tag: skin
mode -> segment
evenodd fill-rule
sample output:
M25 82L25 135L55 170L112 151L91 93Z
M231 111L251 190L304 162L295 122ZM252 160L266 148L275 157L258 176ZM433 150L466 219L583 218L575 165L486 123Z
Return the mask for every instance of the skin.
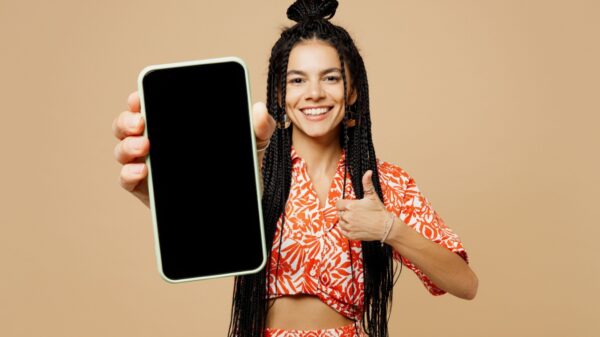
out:
M143 136L144 128L144 120L140 111L140 103L138 92L134 91L129 95L127 100L128 110L122 112L113 120L112 125L113 133L119 142L114 149L114 155L117 161L123 165L120 172L119 181L121 187L133 194L136 197L145 205L150 208L148 188L147 180L148 172L145 162L145 158L148 154L150 145L148 139ZM274 131L276 124L275 120L268 114L265 104L261 102L257 102L253 107L253 119L255 130L256 141L259 149L263 147ZM264 152L259 152L259 158L261 163Z
M363 177L364 198L359 200L339 200L336 204L340 217L339 223L342 234L352 240L370 241L383 239L385 231L385 223L392 217L394 221L390 233L384 242L412 262L428 276L432 282L442 289L460 298L470 300L475 298L478 286L478 278L468 265L461 257L442 246L428 239L405 224L402 220L386 210L383 203L375 191L372 178L372 171L368 170Z
M114 147L114 154L117 161L123 165L120 173L119 180L121 187L130 192L144 203L148 207L150 208L147 179L148 171L144 160L149 151L149 143L148 139L142 136L144 129L144 121L140 111L140 100L136 90L129 95L127 100L128 110L122 112L113 120L112 127L113 133L120 142Z
M299 43L290 51L286 89L286 111L292 123L293 131L292 142L297 153L306 163L309 175L320 201L323 207L342 150L338 140L345 109L339 57L336 50L324 41L308 40ZM393 226L385 242L416 265L440 288L460 298L474 299L478 287L478 279L466 262L456 254L424 237L395 217ZM136 91L128 96L128 110L123 112L112 121L113 134L121 141L115 146L114 153L117 161L123 165L120 174L120 185L150 207L147 183L147 168L144 162L150 146L148 140L143 136L144 122L140 112L139 98ZM352 324L350 320L328 306L315 296L298 295L281 297L271 301L272 306L267 316L267 327L287 329L323 329ZM383 237L386 223L393 215L385 209L384 205L374 190L371 170L363 175L364 198L359 200L339 200L336 204L340 217L340 231L351 240L378 241ZM253 121L258 149L266 145L275 130L276 122L268 113L264 102L257 102L253 107ZM300 109L311 106L328 106L332 109L325 120L316 122L307 120ZM348 84L348 95L351 105L356 99L356 91ZM257 153L260 164L264 155L263 151ZM346 67L347 80L351 83L348 68Z

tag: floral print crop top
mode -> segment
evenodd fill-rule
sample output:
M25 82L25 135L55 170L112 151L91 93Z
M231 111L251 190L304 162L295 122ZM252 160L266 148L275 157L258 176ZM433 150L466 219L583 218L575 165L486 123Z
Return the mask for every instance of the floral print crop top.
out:
M306 162L297 155L292 145L291 153L292 161L292 180L289 197L286 206L286 218L278 267L277 264L283 215L279 220L274 237L267 285L270 298L302 293L318 296L323 302L350 319L360 320L362 316L364 292L363 263L361 241L348 239L341 234L337 225L338 219L335 203L342 197L345 155L344 150L338 164L337 171L330 187L326 204L321 208L314 188L307 172ZM414 180L399 166L377 159L378 171L386 209L401 219L404 223L429 239L456 253L468 263L468 257L459 237L449 228L432 208L430 203L420 192ZM408 260L394 251L394 259L401 262L415 273L432 295L441 295L447 293L438 287L420 270ZM346 199L356 199L351 181L347 176L346 183ZM349 242L351 247L353 268L350 267ZM352 269L354 273L354 284L351 273Z

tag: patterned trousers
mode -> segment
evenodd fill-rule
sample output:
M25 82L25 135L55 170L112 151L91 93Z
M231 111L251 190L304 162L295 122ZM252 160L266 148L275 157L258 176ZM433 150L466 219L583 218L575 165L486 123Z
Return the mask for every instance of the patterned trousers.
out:
M359 334L358 336L354 323L341 327L333 328L310 330L289 330L274 328L266 328L265 331L264 337L366 337L367 335L363 332L361 327L357 323L358 327Z

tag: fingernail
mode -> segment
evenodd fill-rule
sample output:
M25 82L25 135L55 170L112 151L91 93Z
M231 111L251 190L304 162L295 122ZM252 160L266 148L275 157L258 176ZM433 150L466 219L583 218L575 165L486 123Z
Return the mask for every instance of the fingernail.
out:
M137 116L130 116L127 122L130 129L131 128L136 128L139 123L139 117Z

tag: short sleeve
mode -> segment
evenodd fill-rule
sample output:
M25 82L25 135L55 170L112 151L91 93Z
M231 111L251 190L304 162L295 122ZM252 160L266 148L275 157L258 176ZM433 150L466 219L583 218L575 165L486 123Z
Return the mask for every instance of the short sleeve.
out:
M425 237L439 244L457 254L467 263L469 263L468 255L464 248L460 239L456 233L444 223L443 219L438 214L432 207L430 202L420 191L413 178L400 168L401 179L404 183L398 197L400 204L400 219L407 225L412 228ZM437 286L416 266L403 256L394 250L393 255L395 260L400 260L405 266L414 271L417 276L432 295L442 295L447 292Z

